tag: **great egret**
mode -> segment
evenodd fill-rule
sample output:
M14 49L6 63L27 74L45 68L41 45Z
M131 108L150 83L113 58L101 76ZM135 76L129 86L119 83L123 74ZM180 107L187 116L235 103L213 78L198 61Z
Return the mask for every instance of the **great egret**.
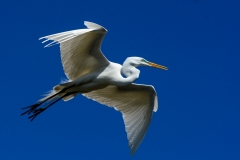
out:
M68 78L68 81L54 87L53 89L45 98L41 99L35 104L31 106L22 109L29 109L20 115L28 114L31 121L38 115L58 101L62 99L65 101L69 100L80 94L107 106L113 107L122 113L132 156L137 149L145 135L151 119L153 111L157 111L158 107L157 96L156 92L153 86L149 85L136 84L132 83L139 77L140 71L135 67L142 66L149 66L167 70L167 67L150 62L143 58L139 57L130 57L126 59L122 67L122 65L109 61L101 52L101 44L104 37L107 32L105 28L95 23L85 21L84 23L88 29L79 29L55 34L39 38L42 39L47 39L41 43L44 43L50 40L53 41L44 47L49 47L55 44L60 44L61 58L65 74ZM126 78L122 76L122 74L126 76ZM38 108L43 105L46 105L40 108Z

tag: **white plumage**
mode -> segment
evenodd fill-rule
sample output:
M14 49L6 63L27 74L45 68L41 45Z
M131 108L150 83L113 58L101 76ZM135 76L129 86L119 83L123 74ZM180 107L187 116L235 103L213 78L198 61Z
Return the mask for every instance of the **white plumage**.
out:
M122 87L118 87L114 85L111 85L103 89L92 91L83 95L87 97L110 107L114 107L118 111L122 112L123 118L125 124L125 128L129 142L129 146L131 149L131 154L134 154L137 148L141 142L145 134L151 120L152 114L153 111L157 111L158 104L157 103L157 96L155 91L153 87L146 85L131 84Z
M140 71L135 67L142 66L149 66L167 70L167 67L162 66L148 61L140 57L131 57L127 58L123 65L111 62L101 53L101 43L107 31L104 27L94 23L85 21L85 24L89 29L80 29L64 32L43 37L39 39L47 39L42 42L44 43L50 40L53 41L44 47L48 47L60 43L61 57L64 71L69 80L67 82L57 85L45 98L41 99L34 105L22 109L29 109L22 114L23 115L27 113L31 121L38 115L58 101L62 99L66 101L75 97L76 95L81 94L88 98L110 107L113 107L122 113L129 142L129 146L131 149L131 154L133 155L137 149L145 135L151 119L153 111L157 111L158 107L157 100L157 95L154 86L137 84L132 83L139 77ZM45 104L47 104L43 107L38 107ZM122 74L126 76L126 78L122 76Z

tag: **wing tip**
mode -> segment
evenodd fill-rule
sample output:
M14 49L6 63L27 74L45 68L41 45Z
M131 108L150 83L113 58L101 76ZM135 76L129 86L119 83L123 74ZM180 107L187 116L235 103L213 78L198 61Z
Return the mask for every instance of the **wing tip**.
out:
M102 30L107 31L107 29L106 29L102 26L93 22L85 21L84 20L84 24L87 28L92 29L104 29Z
M131 148L130 151L130 155L133 156L134 156L134 155L136 151L136 149Z
M129 143L130 151L130 155L133 156L136 152L137 151L140 144L138 145L134 145L134 143L130 144Z

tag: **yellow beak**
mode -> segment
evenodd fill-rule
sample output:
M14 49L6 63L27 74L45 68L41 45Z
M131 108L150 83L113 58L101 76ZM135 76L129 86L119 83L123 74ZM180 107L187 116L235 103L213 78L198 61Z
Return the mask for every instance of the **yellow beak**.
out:
M149 65L150 66L157 68L163 69L164 70L168 70L168 68L164 66L150 62L147 62Z

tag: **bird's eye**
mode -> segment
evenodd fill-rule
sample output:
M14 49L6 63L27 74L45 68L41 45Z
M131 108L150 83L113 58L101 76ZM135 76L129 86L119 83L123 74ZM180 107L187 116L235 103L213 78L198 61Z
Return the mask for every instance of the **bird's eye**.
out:
M143 59L140 61L147 63L148 61L144 59Z

